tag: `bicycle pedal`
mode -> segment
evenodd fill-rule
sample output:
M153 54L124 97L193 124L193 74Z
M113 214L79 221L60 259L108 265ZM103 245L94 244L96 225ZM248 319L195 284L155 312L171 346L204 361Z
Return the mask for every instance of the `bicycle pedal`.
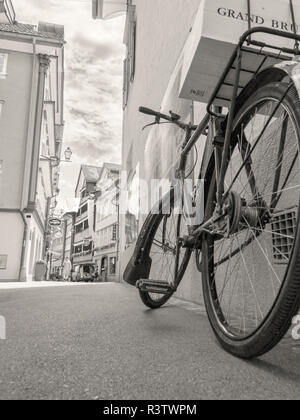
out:
M140 291L144 292L162 294L168 294L173 293L177 290L176 289L175 287L166 282L159 281L147 279L143 279L139 281L138 281L136 285L136 286Z

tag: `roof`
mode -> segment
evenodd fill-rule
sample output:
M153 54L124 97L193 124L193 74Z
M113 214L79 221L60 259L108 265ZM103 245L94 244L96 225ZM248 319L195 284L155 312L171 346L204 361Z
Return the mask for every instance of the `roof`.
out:
M39 24L39 29L34 25L15 22L16 23L0 23L0 32L13 33L22 35L33 36L45 39L46 40L54 40L64 42L64 34L63 27L59 25L49 24ZM39 30L41 28L44 30Z
M104 165L102 165L110 171L116 172L120 172L122 167L120 166L122 165L110 163L104 163Z
M75 192L77 191L81 177L81 173L83 175L85 182L97 183L99 179L103 169L102 167L93 166L89 165L81 165L80 171L79 174L76 185Z
M101 167L86 165L82 165L81 169L82 169L83 174L86 181L87 182L97 182L101 174L103 168Z

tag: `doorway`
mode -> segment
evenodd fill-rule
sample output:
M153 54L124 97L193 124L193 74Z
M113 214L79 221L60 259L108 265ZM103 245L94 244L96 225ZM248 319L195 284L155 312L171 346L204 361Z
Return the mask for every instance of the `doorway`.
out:
M106 256L102 258L101 265L101 278L102 282L107 282L108 280L108 259Z

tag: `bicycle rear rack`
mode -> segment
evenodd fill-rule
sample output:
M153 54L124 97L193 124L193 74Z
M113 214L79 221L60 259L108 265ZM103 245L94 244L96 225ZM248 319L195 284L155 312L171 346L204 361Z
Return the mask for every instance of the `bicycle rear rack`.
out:
M243 34L219 80L218 84L212 94L207 106L207 112L213 116L219 116L212 111L212 106L222 106L226 105L231 110L235 107L236 99L241 92L256 75L265 69L273 66L283 61L290 60L299 53L298 44L300 41L300 35L263 27L256 27L249 30ZM296 40L295 49L286 48L258 41L252 39L252 34L262 33L280 37L287 39ZM253 55L259 56L262 60L253 60ZM258 61L259 63L258 68L252 65ZM247 42L247 46L243 45Z
M300 41L300 36L294 33L286 32L264 27L251 28L243 34L228 63L209 101L207 108L208 115L219 118L221 116L212 111L213 104L216 105L217 97L219 101L222 96L222 101L227 101L229 110L227 118L226 130L224 144L223 156L228 156L233 128L237 99L239 94L258 73L265 67L270 67L270 64L266 62L270 59L281 61L286 60L291 60L292 56L299 52L298 44ZM291 40L295 40L295 49L283 48L258 41L252 40L252 35L256 33L262 33L276 36ZM244 63L242 59L246 57L251 64L251 58L249 61L249 54L259 54L263 57L258 67L254 69L243 67ZM224 186L221 182L217 196L217 200L218 206L221 206L224 192ZM222 163L219 172L219 179L224 179L226 174L226 159L222 159ZM266 48L279 51L277 55L271 52L267 53L263 51ZM249 77L241 78L241 74L248 74ZM252 49L248 46L260 47L260 50L256 49ZM226 96L224 91L227 85L228 90ZM290 55L286 57L282 57L282 53ZM248 47L243 46L247 41ZM232 83L232 78L235 81ZM234 71L234 74L230 72Z

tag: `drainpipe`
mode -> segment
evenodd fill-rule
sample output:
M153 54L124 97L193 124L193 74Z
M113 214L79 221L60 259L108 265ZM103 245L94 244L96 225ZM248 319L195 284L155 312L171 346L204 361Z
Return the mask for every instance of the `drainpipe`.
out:
M43 253L43 258L45 261L46 255L47 236L49 232L48 229L48 222L50 210L51 200L51 198L47 198L47 204L45 220L44 236Z
M47 277L50 281L50 277L52 269L52 263L53 255L51 251L50 255L49 268Z
M73 248L75 241L75 229L76 217L76 213L71 213L72 219L72 227L71 236L70 253L70 261L72 266L71 271L71 277L74 270L73 264L74 260L73 253Z
M22 211L20 211L20 214L22 218L24 225L24 229L23 238L21 255L19 271L19 281L21 281L21 279L23 267L25 263L26 244L28 231L28 227L27 224L26 219Z
M66 251L66 244L67 228L67 221L68 220L64 219L64 233L62 249L62 256L61 267L63 271L63 269L64 263Z
M27 238L28 232L28 227L26 219L23 212L21 210L20 212L24 225L24 230L22 247L20 263L19 276L19 281L21 281L22 272L25 261L26 247ZM32 75L31 84L30 105L30 109L33 102L34 92L35 67L37 58L36 55L36 40L37 39L33 38L32 43L32 52L33 56L32 65ZM27 205L27 200L26 203Z
M46 55L39 54L39 73L38 88L36 109L35 116L34 137L34 141L32 153L32 162L30 178L29 206L29 210L34 210L35 206L38 174L40 154L40 144L41 136L42 120L44 100L44 95L46 74L50 63L50 58Z
M117 260L117 268L118 272L117 275L119 279L120 283L121 281L120 275L121 273L121 268L120 249L120 203L118 200L117 210L117 218L118 216L117 223L117 256L116 254ZM120 198L117 199L119 200Z

